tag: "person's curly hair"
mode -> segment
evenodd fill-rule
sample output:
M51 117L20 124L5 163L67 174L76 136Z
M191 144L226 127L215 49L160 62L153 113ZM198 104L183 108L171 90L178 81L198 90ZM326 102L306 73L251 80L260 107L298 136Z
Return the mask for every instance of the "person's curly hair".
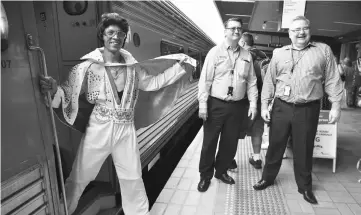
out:
M99 23L97 27L97 36L100 41L104 44L103 36L104 34L104 30L111 25L115 25L118 26L127 36L127 34L129 30L129 25L126 19L122 18L118 13L105 13L101 15L101 20ZM122 47L123 47L126 39L125 37L124 40Z

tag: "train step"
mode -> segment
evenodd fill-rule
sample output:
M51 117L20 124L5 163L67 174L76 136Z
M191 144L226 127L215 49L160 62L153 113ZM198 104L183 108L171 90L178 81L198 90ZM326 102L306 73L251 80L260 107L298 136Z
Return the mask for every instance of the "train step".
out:
M92 187L86 192L80 198L78 206L73 215L123 215L121 207L116 205L116 201L115 194L114 190L109 183L103 182L91 182ZM65 214L63 208L61 208L62 212L61 214Z

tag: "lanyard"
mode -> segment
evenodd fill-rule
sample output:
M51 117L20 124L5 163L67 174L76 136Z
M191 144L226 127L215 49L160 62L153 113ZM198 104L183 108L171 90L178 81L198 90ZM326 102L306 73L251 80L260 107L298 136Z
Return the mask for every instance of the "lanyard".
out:
M234 62L232 62L232 59L229 53L229 50L227 50L227 54L228 54L230 61L231 59L232 65L232 69L230 70L231 74L230 73L231 77L230 75L231 81L231 88L233 84L234 72L237 60L239 58L240 54L240 50L239 50L237 55L235 59L234 58Z
M291 73L293 73L293 71L295 67L306 52L308 50L304 50L301 55L296 61L296 62L294 61L293 54L293 49L291 46L290 49L292 61Z

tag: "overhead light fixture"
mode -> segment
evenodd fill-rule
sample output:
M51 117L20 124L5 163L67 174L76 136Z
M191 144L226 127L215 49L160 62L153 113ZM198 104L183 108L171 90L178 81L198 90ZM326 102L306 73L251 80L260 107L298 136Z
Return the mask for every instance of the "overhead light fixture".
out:
M251 15L247 15L237 14L224 14L228 16L233 16L246 17L251 17Z
M341 30L326 29L318 29L317 30L322 31L326 31L337 32Z
M361 26L361 23L356 23L342 22L337 22L339 21L333 23L339 24L352 25Z

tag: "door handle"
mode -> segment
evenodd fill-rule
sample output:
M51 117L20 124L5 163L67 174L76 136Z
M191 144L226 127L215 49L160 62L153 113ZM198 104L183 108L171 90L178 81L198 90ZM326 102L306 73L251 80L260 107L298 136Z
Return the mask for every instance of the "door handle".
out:
M361 171L361 158L360 158L357 163L356 166L357 169L360 173ZM361 179L359 179L358 182L361 183Z
M64 179L62 169L62 168L59 145L56 127L54 115L54 112L52 108L52 101L51 97L50 92L47 92L47 99L49 103L49 105L48 105L50 113L52 126L53 134L54 139L56 148L56 156L60 175L62 195L63 196L65 212L65 215L69 215L68 214L65 191ZM32 51L36 51L40 53L43 70L43 74L46 78L48 76L47 72L47 68L45 55L44 51L41 47L37 46L34 45L34 43L33 38L31 34L26 34L26 38L27 48Z

